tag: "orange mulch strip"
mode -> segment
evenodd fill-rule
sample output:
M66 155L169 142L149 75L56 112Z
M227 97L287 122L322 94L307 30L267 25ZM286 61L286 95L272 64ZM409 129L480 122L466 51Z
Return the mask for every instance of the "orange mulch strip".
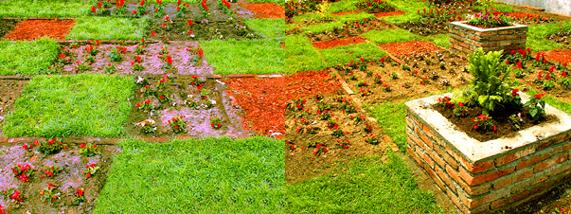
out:
M404 11L396 11L392 12L381 12L373 14L377 17L377 18L389 16L394 16L401 15L405 13Z
M285 18L285 12L284 8L274 3L239 3L239 5L253 12L254 13L256 18L273 18L280 19Z
M540 15L531 13L521 12L509 12L508 11L507 16L519 19L525 18L528 19L532 19L540 17Z
M379 47L384 50L396 56L400 56L411 55L421 53L425 53L436 52L441 50L441 48L430 42L420 41L409 41L407 42L389 43L380 45Z
M66 36L74 25L76 21L72 20L24 20L26 21L19 22L11 32L5 35L4 39L15 40L31 40L43 37L48 37L61 40L64 40Z
M561 63L562 64L571 64L571 50L553 50L545 53L545 56L548 61Z
M362 12L361 10L355 10L351 11L345 11L332 13L332 15L337 16L339 16L351 14L356 14Z
M345 46L353 44L357 44L366 42L367 41L363 38L358 36L357 37L353 37L336 40L326 41L313 42L313 46L320 49L326 49L341 46Z
M329 94L337 92L341 88L339 82L326 71L319 71L317 72L303 72L284 77L264 79L250 78L239 78L231 79L226 82L229 86L226 91L236 99L237 104L245 111L244 120L244 128L255 131L264 135L269 135L271 131L285 134L285 113L287 102L296 99L312 96L319 94Z

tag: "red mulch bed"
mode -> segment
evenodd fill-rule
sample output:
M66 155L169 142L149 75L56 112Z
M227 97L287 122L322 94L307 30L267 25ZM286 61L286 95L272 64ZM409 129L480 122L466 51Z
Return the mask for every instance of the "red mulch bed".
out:
M401 15L405 13L404 11L396 11L392 12L381 12L373 14L377 17L377 18L389 16L394 16Z
M254 13L256 18L270 18L281 19L285 18L285 12L284 8L274 3L239 3L239 5L253 12Z
M64 40L66 36L74 25L76 21L72 20L59 20L26 20L18 23L13 30L9 33L5 35L4 39L15 40L31 40L43 37L48 37L61 40Z
M352 11L345 11L332 13L333 16L339 16L351 14L356 14L362 12L361 10L354 10Z
M380 45L380 48L396 56L401 56L417 54L422 53L427 53L436 52L441 50L441 48L430 42L420 41L410 41L406 42L390 43Z
M241 106L245 111L244 120L244 128L255 131L264 135L269 135L273 132L285 133L285 113L287 102L292 100L319 94L328 94L337 92L341 88L339 82L334 78L330 76L329 72L323 71L317 72L303 72L285 77L265 79L249 78L241 78L231 79L227 81L228 87L227 92L236 99L237 105Z
M571 64L571 50L553 50L545 53L545 56L548 61L561 63L562 64Z
M510 17L512 17L518 19L532 19L541 17L540 15L531 13L521 12L510 12L505 14Z
M366 42L367 41L363 38L358 36L357 37L353 37L335 40L327 41L321 41L315 42L314 41L313 46L320 49L325 49L332 48L340 46L345 46L353 44L357 44Z

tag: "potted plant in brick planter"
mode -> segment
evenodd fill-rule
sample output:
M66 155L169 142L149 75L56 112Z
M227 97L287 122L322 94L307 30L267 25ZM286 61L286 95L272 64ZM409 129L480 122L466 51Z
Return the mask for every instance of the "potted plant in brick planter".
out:
M501 60L501 51L486 53L480 48L470 59L469 69L475 79L463 93L439 95L407 102L407 152L433 179L438 186L463 213L476 213L510 208L541 195L562 181L571 177L571 116L548 105L542 100L543 94L538 94L528 97L516 88L510 87L509 73L512 69Z
M471 53L480 47L485 51L494 51L501 50L508 51L520 49L525 49L528 28L527 25L512 23L504 13L500 12L485 12L483 13L478 13L470 17L468 21L462 21L450 22L449 31L451 43L451 49L455 51L461 52L466 54Z

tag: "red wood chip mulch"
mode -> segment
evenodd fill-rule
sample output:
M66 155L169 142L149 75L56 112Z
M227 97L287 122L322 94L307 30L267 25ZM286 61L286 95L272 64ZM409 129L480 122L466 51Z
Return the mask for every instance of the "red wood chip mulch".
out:
M506 15L511 17L521 19L521 18L525 18L532 19L540 17L540 15L536 14L529 13L523 12L508 12L510 13L506 13Z
M24 20L26 21L19 22L11 32L5 35L4 39L15 40L31 40L43 37L48 37L61 40L64 40L66 36L74 25L76 21L72 20Z
M381 12L373 14L377 17L377 18L389 16L394 16L401 15L405 13L404 11L396 11L392 12Z
M367 41L363 38L358 36L356 37L351 37L342 39L327 41L322 41L314 42L313 45L315 47L321 49L333 48L339 46L345 46L353 44L357 44L366 42Z
M548 61L554 62L558 62L562 64L571 64L571 50L553 50L545 53L545 56Z
M231 79L227 81L228 87L227 92L236 99L237 105L241 106L245 111L244 120L244 127L264 135L268 135L274 132L285 133L285 110L288 102L295 99L312 96L319 94L328 94L336 92L341 89L338 81L325 71L318 72L303 72L286 77L266 79L246 78L241 78Z
M356 14L362 12L361 10L354 10L352 11L344 11L332 13L333 16L340 16L352 14Z
M441 50L439 47L434 44L430 42L420 41L409 41L407 42L389 43L380 45L380 48L396 56L400 56L411 55L421 53L425 53L436 52Z
M285 18L285 12L284 8L274 3L239 3L239 5L253 12L254 13L256 18L272 18L281 19Z

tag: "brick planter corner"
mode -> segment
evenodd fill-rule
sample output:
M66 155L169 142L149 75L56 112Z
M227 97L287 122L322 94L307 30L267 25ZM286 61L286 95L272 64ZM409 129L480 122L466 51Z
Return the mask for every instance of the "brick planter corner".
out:
M437 98L446 95L439 95L407 102L407 153L419 166L425 170L438 186L450 199L462 213L481 213L507 209L537 198L559 184L563 180L571 178L571 117L565 113L547 105L546 110L547 114L556 116L558 121L534 126L520 131L514 136L500 138L481 143L460 131L442 115L429 106L437 102Z
M520 48L525 49L526 45L528 27L526 25L514 24L511 26L484 29L466 24L466 20L462 22L451 22L449 25L449 31L451 46L451 50L467 54L470 54L477 49L481 47L485 51L496 51L501 50L508 51L520 49Z

